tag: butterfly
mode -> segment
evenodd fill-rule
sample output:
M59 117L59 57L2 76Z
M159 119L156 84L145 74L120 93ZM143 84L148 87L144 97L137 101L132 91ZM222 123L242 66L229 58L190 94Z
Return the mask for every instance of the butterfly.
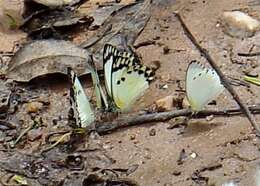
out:
M153 80L155 75L154 70L142 64L138 58L133 54L129 53L125 51L121 52L113 46L107 43L104 47L103 56L103 65L104 69L105 85L110 102L110 107L115 107L121 111L128 111L136 100L143 94L145 90L149 88L149 83Z
M206 105L220 94L224 89L224 87L221 82L220 78L214 69L207 68L198 62L194 61L193 61L189 64L186 75L186 91L188 100L191 106L192 110L197 111L198 111L202 110L205 105Z
M67 70L67 74L69 78L71 84L70 91L70 103L72 107L70 108L69 115L69 119L72 120L77 127L84 128L88 126L93 122L94 122L95 118L94 112L88 98L87 97L81 84L75 72L69 67Z

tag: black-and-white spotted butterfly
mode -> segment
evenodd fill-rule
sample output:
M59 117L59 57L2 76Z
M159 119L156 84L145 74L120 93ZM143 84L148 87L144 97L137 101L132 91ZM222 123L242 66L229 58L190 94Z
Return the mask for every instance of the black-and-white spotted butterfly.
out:
M115 106L121 111L128 111L136 100L140 97L149 86L150 82L154 79L154 70L140 63L140 61L137 57L130 53L126 52L122 52L118 51L115 47L109 44L104 45L103 58L103 63L105 80L105 84L108 96Z
M95 118L94 112L88 99L81 84L74 71L70 68L67 69L68 76L70 80L71 85L70 90L70 103L72 107L70 108L69 115L69 119L73 121L73 125L77 127L84 127L84 128L88 126L93 122L94 122Z

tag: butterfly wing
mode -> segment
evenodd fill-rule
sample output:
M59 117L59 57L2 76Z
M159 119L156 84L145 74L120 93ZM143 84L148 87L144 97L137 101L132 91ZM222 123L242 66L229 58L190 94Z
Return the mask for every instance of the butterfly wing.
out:
M125 51L121 52L115 47L114 46L109 44L105 44L103 51L103 65L105 80L105 84L107 92L110 97L112 97L111 90L112 83L111 85L112 72L113 64L114 66L116 62L114 59L118 56L120 56L129 59L129 61L132 61L132 63L136 64L140 63L140 60L133 54Z
M107 92L110 97L112 97L111 90L111 88L112 68L114 60L114 56L117 56L119 52L115 47L109 44L105 44L103 52L103 65L105 80L105 84Z
M125 58L120 56L115 57L115 62L113 66L112 83L112 94L115 105L122 111L128 111L131 107L134 102L140 97L149 86L149 84L154 78L154 71L151 69L145 66L140 64L136 64L131 60L129 58Z
M69 117L74 117L71 119L75 120L77 126L80 127L86 127L91 124L94 120L95 119L93 110L92 109L89 101L82 87L80 82L75 73L71 68L68 68L68 75L71 82L70 95L70 102L72 106L72 108L70 112L72 112L71 116Z
M215 71L216 70L206 68L199 63L197 62L191 62L188 68L186 76L186 90L188 99L192 109L196 111L203 109L203 107L219 95L224 89L224 88L218 75Z
M91 66L93 67L91 71L91 76L93 83L95 93L96 97L97 108L101 108L105 107L106 108L108 107L108 103L107 98L102 88L99 78L95 65L92 59L92 63Z

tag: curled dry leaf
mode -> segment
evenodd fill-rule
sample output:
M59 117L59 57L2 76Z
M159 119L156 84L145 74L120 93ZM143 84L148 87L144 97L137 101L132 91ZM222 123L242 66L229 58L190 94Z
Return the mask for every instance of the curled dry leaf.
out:
M90 55L87 51L76 46L70 42L58 40L43 40L39 41L35 41L24 46L17 52L8 67L7 77L16 81L23 82L27 82L34 78L48 74L59 73L66 74L67 67L71 67L77 74L81 75L89 73L91 68L89 64L91 60Z
M68 5L72 5L79 2L81 0L32 0L40 4L42 4L49 7L56 7Z

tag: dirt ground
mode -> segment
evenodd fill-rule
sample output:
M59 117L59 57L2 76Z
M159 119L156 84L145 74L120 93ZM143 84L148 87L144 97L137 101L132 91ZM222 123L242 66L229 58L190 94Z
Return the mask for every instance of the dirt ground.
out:
M230 180L238 180L240 185L254 185L255 168L259 160L259 139L253 134L248 120L244 117L239 116L230 118L221 117L208 121L204 119L198 120L194 119L190 121L189 126L185 129L184 134L179 135L179 129L166 129L172 121L148 124L143 126L125 129L103 137L104 142L109 144L105 146L110 155L116 160L115 167L127 167L135 164L139 165L137 170L129 176L135 180L141 185L159 186L165 186L176 185L180 186L195 185L203 185L203 183L197 183L192 178L193 174L204 167L208 167L220 164L222 165L214 170L201 171L200 175L209 178L208 185L219 185ZM259 35L247 40L234 39L222 33L221 28L217 26L223 11L240 9L241 10L246 10L256 17L260 17L259 12L260 6L248 6L249 1L226 1L222 0L218 1L194 1L169 1L164 5L157 5L161 8L155 8L151 19L136 43L148 40L152 38L159 38L156 42L161 44L144 47L138 50L144 62L148 64L152 61L160 61L161 67L156 74L158 78L157 80L145 95L144 102L150 105L156 100L165 96L177 93L180 88L175 81L180 80L181 88L185 89L184 84L186 68L190 61L195 59L200 61L205 62L196 49L184 34L181 26L173 14L173 11L178 10L184 18L185 22L195 36L200 42L202 46L208 49L223 71L227 75L236 78L241 78L248 62L241 64L232 63L230 57L230 47L235 51L248 51L250 45L255 44L258 49ZM249 104L258 103L260 90L258 86L251 86L250 91L241 86L235 88L244 102ZM227 108L236 105L228 93L224 92L217 100L217 108ZM188 157L183 164L178 165L178 159L183 148L188 155L194 152L198 155L195 159ZM170 50L169 54L163 55L163 49L166 45ZM164 84L168 84L168 89L157 89ZM156 130L156 136L148 135L151 130Z
M115 132L98 137L99 142L109 157L116 161L108 168L125 168L136 167L135 171L125 177L134 180L141 186L159 186L220 185L233 179L241 186L254 186L256 169L260 161L260 152L259 139L255 135L247 118L241 115L232 117L213 117L213 119L191 119L182 134L180 128L169 129L175 120L164 122L153 123L121 129ZM154 61L159 61L161 66L156 73L156 79L140 101L136 104L135 111L151 106L157 100L166 96L182 94L185 89L185 75L188 64L192 60L198 60L207 65L207 63L184 33L180 24L173 13L175 11L179 12L187 25L202 46L207 49L225 74L229 77L242 79L245 70L253 70L259 73L259 57L248 58L238 57L237 52L248 52L253 45L253 51L260 51L260 32L253 37L245 39L233 38L223 33L220 23L220 19L224 11L235 10L241 10L247 12L254 17L260 19L260 4L252 6L252 0L221 0L215 1L211 0L165 0L153 7L152 16L147 25L137 40L135 44L149 40L154 40L155 44L138 48L137 52L145 64L152 65ZM44 122L48 123L59 117L66 118L69 105L67 95L68 85L63 81L45 82L45 88L38 85L31 90L36 94L38 91L37 87L46 92L41 94L49 94L50 106L40 114ZM260 88L252 84L249 88L241 85L234 87L242 99L247 105L259 104L260 96ZM206 108L229 108L237 106L235 102L226 90L216 100L217 105L210 105ZM182 150L186 156L182 162L178 161ZM26 119L25 111L18 111L17 117L21 116ZM27 147L24 152L29 150L34 151L33 147ZM162 85L168 85L167 89L162 89ZM169 53L165 53L165 48L169 48ZM255 116L259 122L260 116ZM58 128L63 126L54 126Z

